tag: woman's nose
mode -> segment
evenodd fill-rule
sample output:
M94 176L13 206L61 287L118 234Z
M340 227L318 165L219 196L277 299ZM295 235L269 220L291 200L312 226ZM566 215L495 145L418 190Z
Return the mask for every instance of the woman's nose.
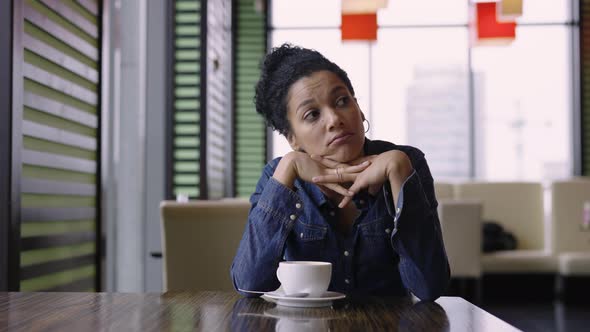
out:
M333 130L331 129L339 128L343 123L341 115L337 111L332 108L331 108L326 112L327 114L327 121L328 129Z

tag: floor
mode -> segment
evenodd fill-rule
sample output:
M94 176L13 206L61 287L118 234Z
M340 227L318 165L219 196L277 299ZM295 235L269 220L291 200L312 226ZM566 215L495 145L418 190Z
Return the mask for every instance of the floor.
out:
M554 275L485 275L478 287L476 280L462 279L452 280L449 291L453 295L461 296L501 319L526 332L547 331L565 332L590 331L590 288L590 278L567 278L560 287L560 295L556 297L556 279Z
M539 331L547 332L551 331L562 332L590 331L590 305L572 304L567 304L557 301L553 302L549 301L525 302L518 303L510 302L496 302L490 303L485 303L479 304L483 309L516 327L524 331L531 332Z

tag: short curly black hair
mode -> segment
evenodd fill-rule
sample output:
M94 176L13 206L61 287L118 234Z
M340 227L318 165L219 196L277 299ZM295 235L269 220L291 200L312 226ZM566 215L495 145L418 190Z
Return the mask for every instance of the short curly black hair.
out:
M334 63L315 50L304 48L285 43L279 47L274 48L265 57L261 66L261 75L256 87L254 100L257 112L264 117L267 125L288 138L291 128L287 116L287 96L291 85L301 78L309 76L315 72L325 70L330 71L338 76L354 96L354 90L346 72Z

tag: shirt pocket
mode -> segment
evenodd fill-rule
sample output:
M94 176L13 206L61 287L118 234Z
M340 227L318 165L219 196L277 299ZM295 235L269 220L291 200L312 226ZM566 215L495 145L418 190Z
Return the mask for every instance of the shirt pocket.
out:
M383 217L373 221L359 225L360 247L357 251L360 255L362 261L381 262L381 259L389 259L393 253L393 249L390 241L394 226L393 218L388 217Z
M294 226L289 238L284 258L287 260L326 260L326 255L327 227L306 224L298 221L294 225Z
M363 224L359 225L359 229L362 237L367 238L384 238L389 239L394 228L394 223L392 217L386 216L373 221Z

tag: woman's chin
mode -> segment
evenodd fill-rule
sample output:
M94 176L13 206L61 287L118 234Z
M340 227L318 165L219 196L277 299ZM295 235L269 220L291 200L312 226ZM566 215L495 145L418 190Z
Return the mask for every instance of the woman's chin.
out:
M329 158L340 163L345 163L347 164L361 157L362 157L362 149L359 151L353 151L349 150L343 151L339 151L332 156L328 157Z

